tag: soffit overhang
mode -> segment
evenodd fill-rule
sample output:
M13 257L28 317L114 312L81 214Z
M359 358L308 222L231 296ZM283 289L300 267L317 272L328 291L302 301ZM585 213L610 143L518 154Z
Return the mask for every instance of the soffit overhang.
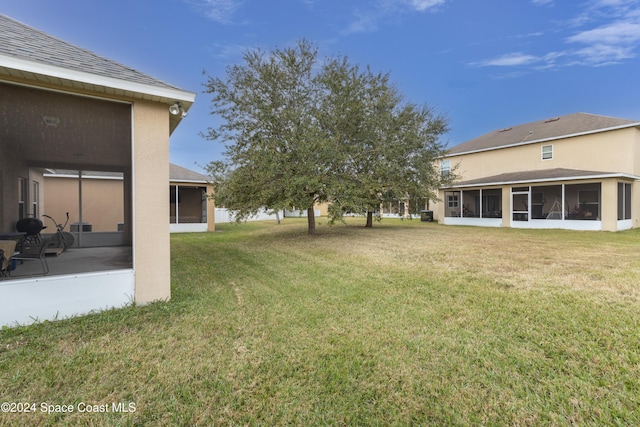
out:
M171 105L178 101L187 113L195 101L196 93L167 86L153 85L130 81L66 68L48 64L0 54L0 76L6 76L16 83L43 85L61 90L75 91L81 93L96 96L104 96L112 98L123 99L143 100ZM179 115L170 115L170 132L174 130L183 119Z

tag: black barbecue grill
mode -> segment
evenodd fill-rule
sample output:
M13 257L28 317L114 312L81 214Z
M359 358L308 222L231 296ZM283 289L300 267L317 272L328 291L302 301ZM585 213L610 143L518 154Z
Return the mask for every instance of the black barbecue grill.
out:
M44 226L42 221L36 218L24 218L16 222L16 228L18 232L26 233L25 239L29 241L40 241L40 232L47 226Z

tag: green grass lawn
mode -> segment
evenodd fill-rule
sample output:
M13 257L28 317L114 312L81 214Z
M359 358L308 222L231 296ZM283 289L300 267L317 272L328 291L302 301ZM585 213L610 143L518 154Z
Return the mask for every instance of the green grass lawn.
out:
M281 225L270 222L218 226L217 233L172 235L172 301L111 311L81 318L0 331L0 402L37 402L37 413L17 414L0 413L0 425L383 425L640 425L640 230L610 233L448 227L416 221L385 220L371 229L362 228L363 218L331 227L320 223L317 236L307 237L305 220L287 220ZM136 412L78 413L79 403L97 405L133 402ZM40 403L74 405L72 414L42 414Z

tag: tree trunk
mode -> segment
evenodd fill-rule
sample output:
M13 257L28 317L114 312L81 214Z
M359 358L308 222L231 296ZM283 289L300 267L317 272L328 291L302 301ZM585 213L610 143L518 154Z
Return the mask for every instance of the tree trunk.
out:
M373 222L373 212L371 211L367 211L367 218L365 227L368 228L372 228Z
M313 206L307 209L308 227L308 235L312 235L316 233L315 214Z

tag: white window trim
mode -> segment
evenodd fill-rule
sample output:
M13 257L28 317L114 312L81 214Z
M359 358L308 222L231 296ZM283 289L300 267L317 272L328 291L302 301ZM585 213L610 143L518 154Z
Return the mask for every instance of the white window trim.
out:
M553 160L554 151L554 147L553 144L548 144L550 145L543 145L541 148L541 160L545 161L552 160ZM550 152L545 153L545 148L548 148L546 147L550 147ZM546 158L545 159L545 154L550 154L550 157Z
M442 160L441 163L440 167L441 171L441 176L447 176L450 174L451 170L451 161L449 160Z

